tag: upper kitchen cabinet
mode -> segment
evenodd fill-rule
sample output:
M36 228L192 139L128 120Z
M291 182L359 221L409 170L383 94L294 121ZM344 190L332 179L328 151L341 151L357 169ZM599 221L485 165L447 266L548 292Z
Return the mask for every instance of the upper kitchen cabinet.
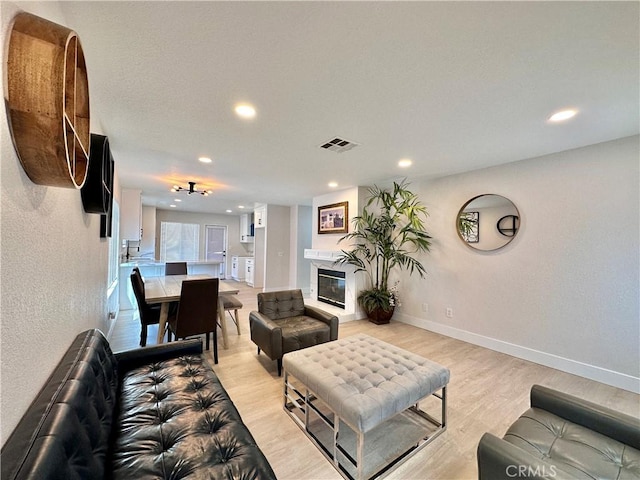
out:
M256 207L254 211L254 222L255 228L262 228L266 227L267 223L267 205L261 205L263 206Z
M142 209L141 190L131 189L122 189L121 208L121 239L125 240L138 241L142 238Z
M249 213L240 215L240 243L254 243L254 223L253 219L254 215Z

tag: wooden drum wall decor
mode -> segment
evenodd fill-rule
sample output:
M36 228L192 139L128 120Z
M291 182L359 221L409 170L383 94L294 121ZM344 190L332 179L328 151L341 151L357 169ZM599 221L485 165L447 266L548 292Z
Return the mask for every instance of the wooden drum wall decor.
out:
M31 14L22 12L15 17L8 46L6 102L10 129L17 154L28 177L36 184L79 189L84 184L87 174L90 149L90 124L88 82L85 62L81 44L75 32L67 28Z

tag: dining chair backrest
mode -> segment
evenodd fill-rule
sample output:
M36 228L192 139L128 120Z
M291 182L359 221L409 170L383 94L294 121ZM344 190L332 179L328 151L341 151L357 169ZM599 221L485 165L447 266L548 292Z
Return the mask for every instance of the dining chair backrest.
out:
M217 325L219 280L217 277L208 279L186 280L182 282L180 300L176 317L176 323L175 334L177 338L181 338L215 331Z
M187 275L187 262L169 262L165 264L165 275Z
M132 286L137 303L140 314L141 320L144 324L146 317L147 311L149 308L148 304L146 303L144 282L141 275L139 270L135 267L130 276Z

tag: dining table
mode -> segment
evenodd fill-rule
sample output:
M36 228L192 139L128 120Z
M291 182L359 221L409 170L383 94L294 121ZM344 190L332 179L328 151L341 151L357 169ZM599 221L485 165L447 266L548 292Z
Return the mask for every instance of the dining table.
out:
M169 308L170 302L175 302L180 300L181 290L183 281L213 278L210 274L189 274L187 275L170 275L144 278L145 294L145 299L148 304L161 304L157 343L162 344L166 331ZM234 295L240 291L232 283L220 279L218 301L218 316L223 338L223 348L228 348L228 342L224 307L221 295Z

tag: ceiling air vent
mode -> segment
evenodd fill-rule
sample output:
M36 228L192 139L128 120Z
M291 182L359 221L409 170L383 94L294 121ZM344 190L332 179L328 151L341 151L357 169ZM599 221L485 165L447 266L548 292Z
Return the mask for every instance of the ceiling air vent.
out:
M333 151L337 153L341 153L351 149L359 145L358 144L341 138L336 137L332 139L319 145L319 147L328 150Z

